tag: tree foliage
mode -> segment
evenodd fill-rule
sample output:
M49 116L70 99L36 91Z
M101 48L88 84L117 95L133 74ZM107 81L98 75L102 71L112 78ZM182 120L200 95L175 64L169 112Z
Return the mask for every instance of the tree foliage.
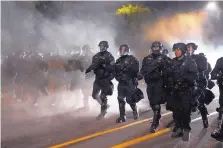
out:
M116 11L116 15L131 15L135 13L137 13L150 12L150 9L148 8L146 8L138 4L134 5L130 4L126 5L128 6L124 5Z
M124 5L120 8L116 10L116 15L119 16L123 16L123 17L126 21L128 25L129 33L131 34L129 34L131 38L131 44L134 45L135 45L135 42L139 42L140 38L139 37L142 27L142 26L149 18L150 13L150 9L143 6L139 4L127 4L129 5Z
M143 5L138 4L132 5L133 4L129 4L127 5L123 5L121 8L117 9L116 14L116 15L120 16L124 16L124 17L127 21L130 27L133 32L137 30L138 29L140 29L140 27L143 21L146 20L147 14L149 14L150 10L151 9L141 6Z

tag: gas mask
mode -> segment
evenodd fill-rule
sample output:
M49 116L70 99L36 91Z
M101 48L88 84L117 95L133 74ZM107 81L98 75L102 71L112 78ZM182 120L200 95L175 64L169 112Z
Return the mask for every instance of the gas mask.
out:
M160 55L161 53L161 51L159 50L152 50L152 53L155 55Z

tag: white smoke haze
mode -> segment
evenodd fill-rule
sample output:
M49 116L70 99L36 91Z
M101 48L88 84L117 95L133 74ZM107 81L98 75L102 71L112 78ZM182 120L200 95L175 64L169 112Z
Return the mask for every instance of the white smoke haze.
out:
M100 4L92 2L74 3L71 2L65 3L61 9L63 12L59 13L57 19L53 20L43 16L42 14L35 9L35 2L2 2L2 53L7 55L16 51L25 51L34 50L45 54L60 50L68 52L74 50L74 46L79 46L81 47L85 44L89 44L95 53L98 51L98 43L103 40L109 41L109 51L117 58L116 54L118 49L115 43L116 32L115 27L115 21L114 17L115 11L108 12L103 9L108 9L110 5L104 2ZM82 101L83 94L77 90L76 92L72 92L58 91L48 97L42 97L38 100L41 100L39 104L38 111L33 111L28 102L23 102L12 105L12 111L21 108L30 116L36 116L40 117L45 116L51 116L65 112L83 107L83 99ZM113 96L109 97L108 101L110 105L109 112L114 113L118 113L117 100L117 92L115 91ZM93 98L89 98L90 101L91 115L96 116L100 111L100 107ZM49 107L47 105L53 98L59 103L59 107L55 108ZM63 73L63 69L58 69L57 72ZM113 3L114 7L118 7L121 5ZM97 17L92 17L98 14L101 14ZM88 84L94 86L91 82ZM81 16L83 12L83 17Z
M121 30L117 30L117 22L115 14L116 9L126 2L64 2L60 9L61 10L56 19L51 19L42 15L35 7L34 2L2 2L2 24L1 29L2 37L1 41L2 45L1 49L3 54L11 53L20 50L35 50L44 53L44 54L60 50L68 52L73 51L75 46L79 46L81 47L85 44L89 44L95 53L98 51L98 44L101 40L105 40L109 42L109 50L116 58L118 57L117 50L119 46L115 44L115 40ZM76 92L68 92L60 90L48 97L41 97L38 111L34 111L28 102L12 105L12 109L23 108L28 115L35 116L51 116L77 109L83 107L83 99L82 101L83 94L77 90ZM213 44L207 45L202 39L202 33L191 36L187 34L178 40L172 41L168 41L170 49L175 42L195 42L198 46L196 53L204 52L213 69L217 59L223 55L223 46L219 46L216 48ZM117 93L117 83L114 79L115 89L113 95L108 97L108 102L111 106L108 111L108 115L118 114ZM89 114L84 114L87 116L96 116L100 111L100 107L95 100L90 97L89 102L91 110ZM50 108L46 105L54 98L59 105L57 108ZM55 69L60 75L63 75L63 69ZM165 37L169 32L161 32L161 35ZM149 104L143 104L144 101L138 105L140 107L144 105L149 106ZM136 53L136 49L131 49L132 53ZM156 39L150 37L149 41L156 40ZM149 45L145 43L147 50ZM127 110L131 110L127 104ZM145 94L145 100L147 100L147 95ZM148 32L151 34L158 34L156 33ZM93 84L89 82L88 86ZM173 29L177 29L174 26Z

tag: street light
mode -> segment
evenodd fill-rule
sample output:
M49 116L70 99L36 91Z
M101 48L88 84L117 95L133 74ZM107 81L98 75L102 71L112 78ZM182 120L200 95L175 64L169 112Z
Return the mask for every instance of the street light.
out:
M216 11L218 9L217 4L216 2L209 2L208 4L207 2L206 9L206 10L211 11Z
M210 1L212 2L208 2L205 7L205 11L207 12L209 18L212 17L210 18L214 18L218 20L220 18L220 14L221 12L219 6L218 8L218 3L214 1Z

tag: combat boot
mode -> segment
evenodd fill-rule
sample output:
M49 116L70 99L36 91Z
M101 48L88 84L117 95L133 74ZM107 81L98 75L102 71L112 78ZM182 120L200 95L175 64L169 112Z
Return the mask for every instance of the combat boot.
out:
M203 105L198 107L200 111L202 118L203 122L203 126L204 128L208 128L209 125L207 116L208 114L207 108Z
M189 141L190 139L190 130L186 129L184 129L182 139L184 141Z
M103 112L100 113L96 118L97 120L101 120L104 119L104 118L106 114L107 113L103 111Z
M177 126L174 126L172 130L172 132L176 132L178 128Z
M172 132L176 132L178 128L180 128L182 126L182 122L176 121L175 120L175 124L172 130Z
M217 129L213 132L211 133L211 137L216 139L221 138L223 138L223 127L222 129L223 125L222 127Z
M203 124L204 128L208 128L209 126L208 119L204 119L206 120L203 120Z
M125 107L125 102L119 102L119 105L120 117L119 116L116 120L116 123L119 123L126 122Z
M139 115L137 111L133 111L133 115L135 121L136 120L139 118Z
M136 104L135 103L130 105L132 109L133 113L133 117L135 121L136 120L139 118L138 110Z
M101 109L101 113L95 118L98 120L104 119L105 116L107 112L107 107L108 109L107 104L107 100L103 100L105 101L102 101Z
M154 111L154 115L153 120L150 131L151 133L155 133L157 128L159 125L159 121L161 117L160 113L158 112L160 111Z
M177 138L183 136L183 132L182 128L178 128L180 127L176 128L176 130L177 131L173 132L172 131L171 138Z
M116 123L119 123L126 122L126 116L121 116L116 119Z

